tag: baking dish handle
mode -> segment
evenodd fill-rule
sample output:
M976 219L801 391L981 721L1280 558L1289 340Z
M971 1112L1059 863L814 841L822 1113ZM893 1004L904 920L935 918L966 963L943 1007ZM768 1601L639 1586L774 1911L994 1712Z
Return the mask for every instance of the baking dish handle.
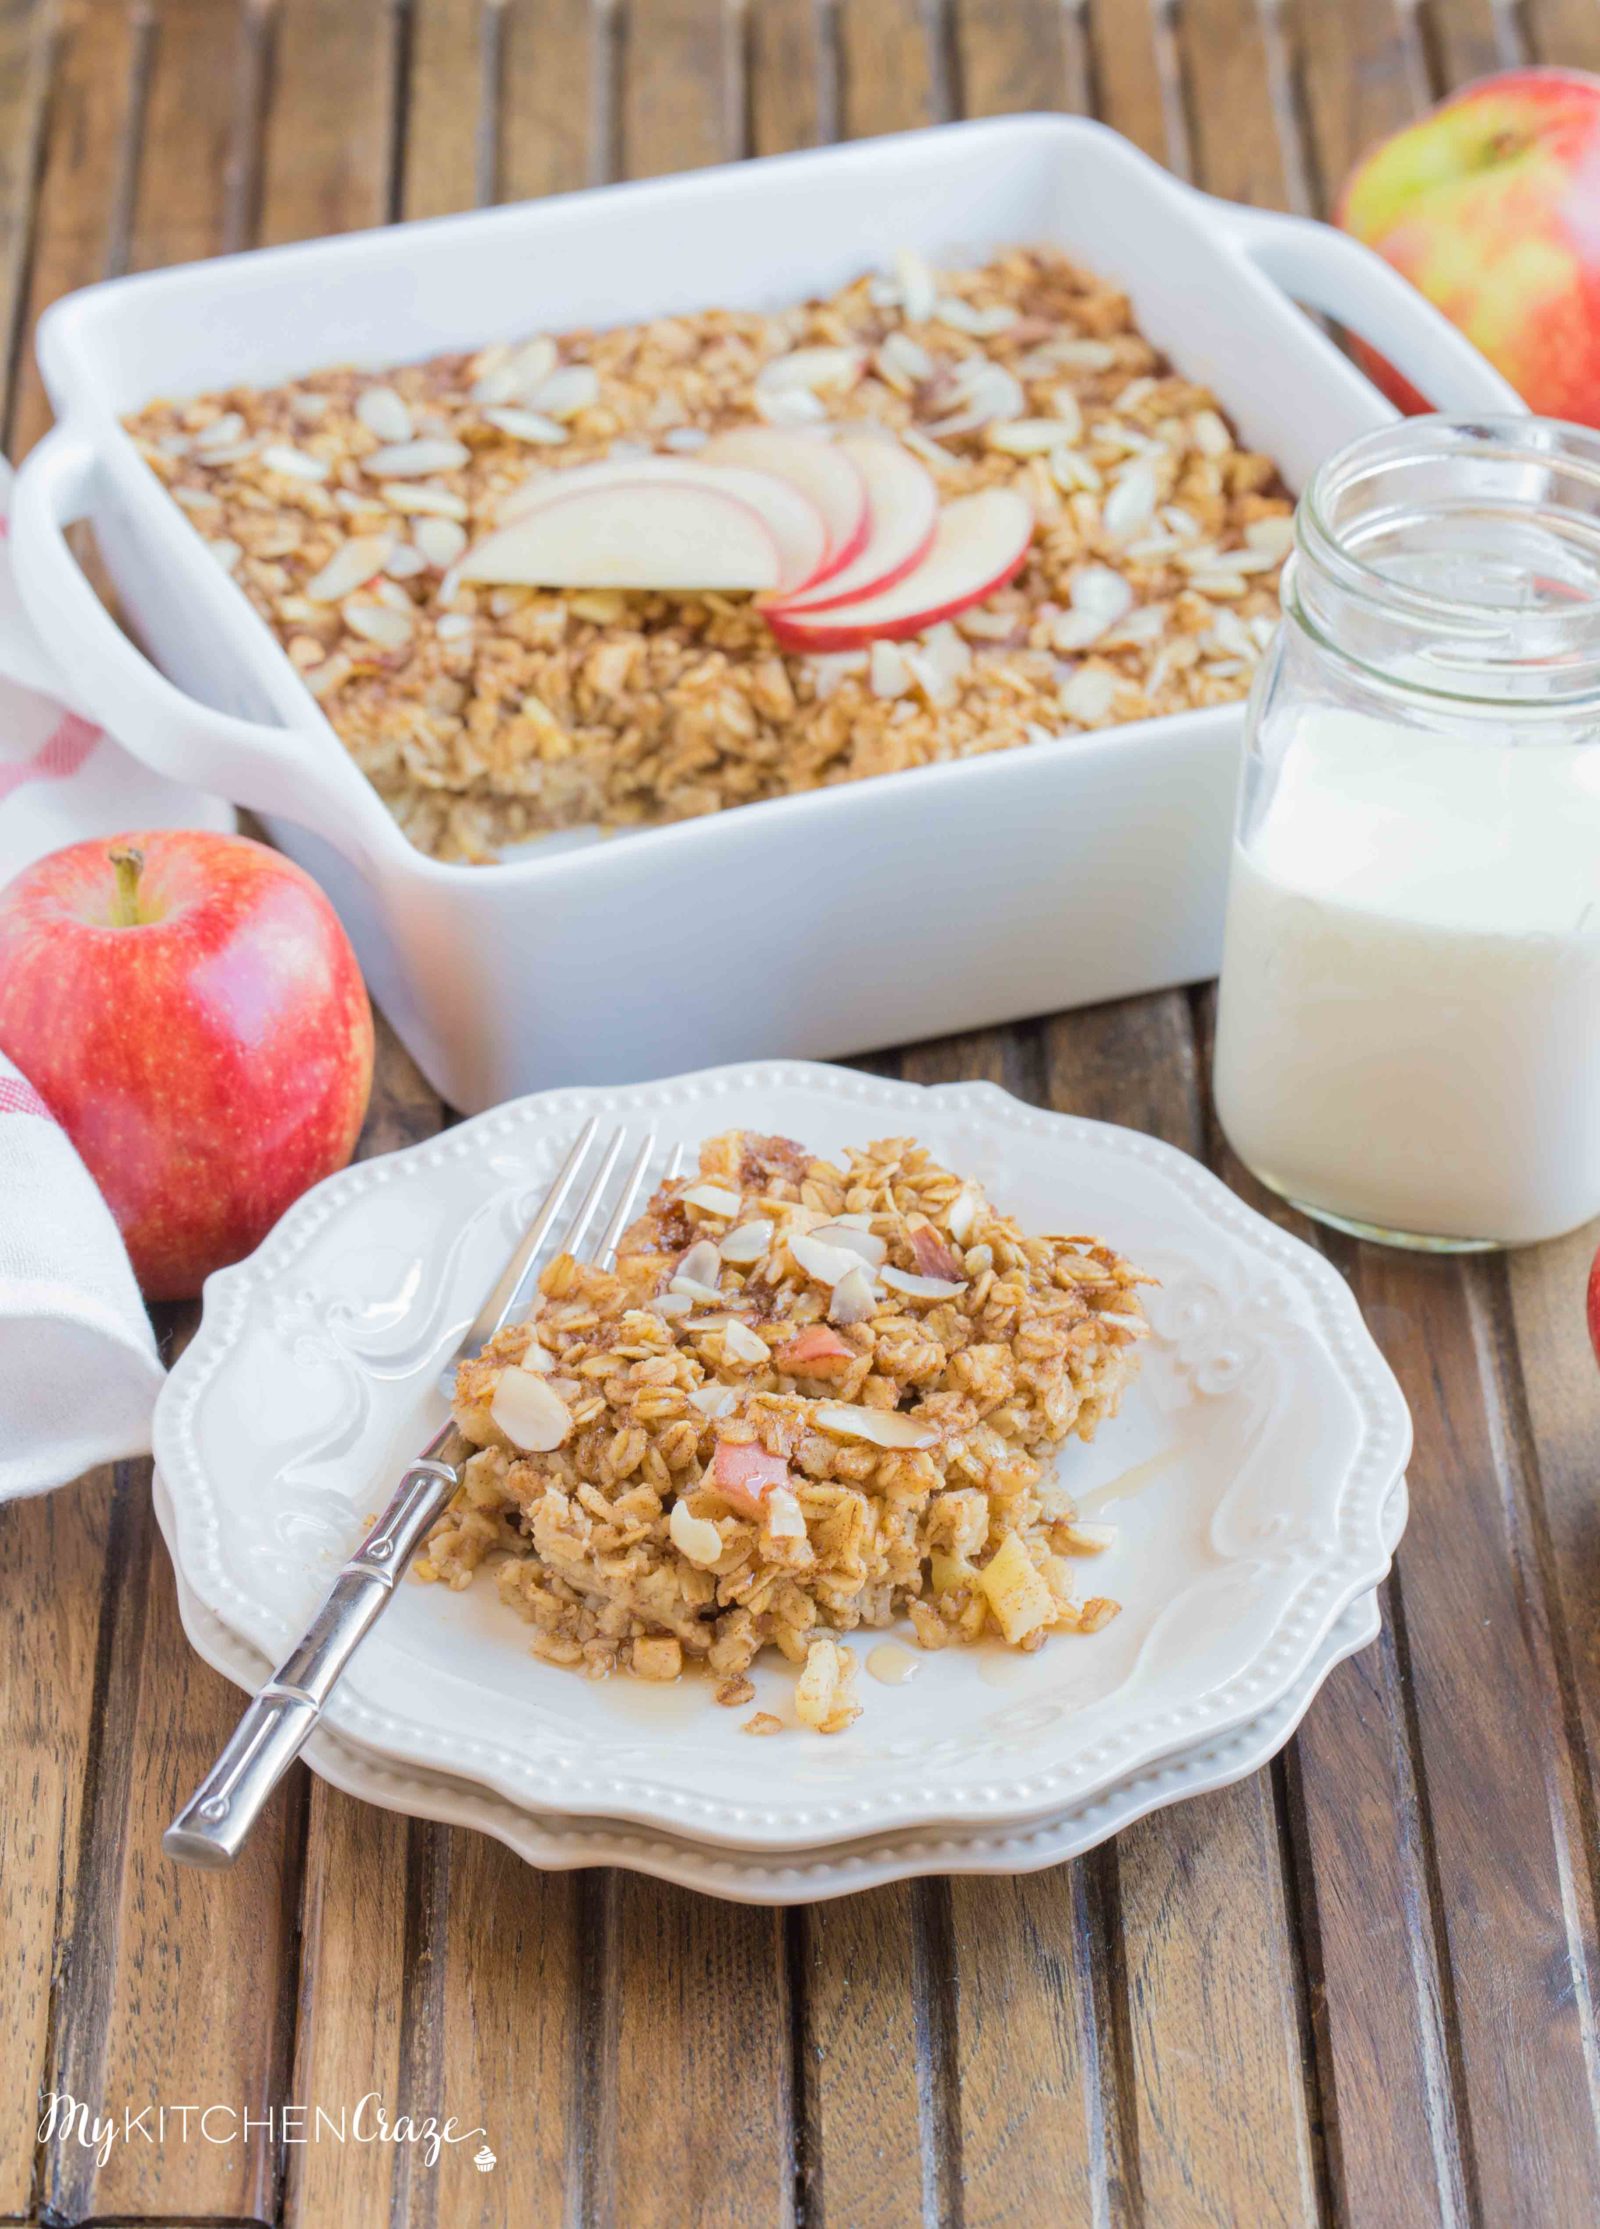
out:
M1527 405L1476 347L1381 256L1332 225L1208 197L1229 235L1262 272L1289 295L1344 325L1388 360L1440 411L1453 414L1526 415Z
M98 460L91 445L68 427L58 426L31 452L17 474L10 529L18 592L27 615L57 667L75 708L86 714L151 769L185 786L207 789L255 812L289 818L324 835L351 858L352 791L360 789L364 808L371 803L364 782L347 759L292 728L248 721L192 699L159 672L121 629L84 574L65 538L65 527L88 515Z

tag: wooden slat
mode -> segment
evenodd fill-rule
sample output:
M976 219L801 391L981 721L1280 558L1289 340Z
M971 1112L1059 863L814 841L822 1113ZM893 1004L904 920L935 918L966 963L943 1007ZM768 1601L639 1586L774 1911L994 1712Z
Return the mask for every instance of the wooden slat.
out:
M614 121L600 85L611 43L593 28L607 12L582 0L508 0L501 17L497 198L511 201L574 189L614 174Z
M795 2220L791 2121L790 2024L783 1925L779 1914L689 1894L628 1873L615 1876L605 1986L614 2035L602 2061L605 2090L597 2132L594 2198L599 2229L745 2229L753 2221L784 2229Z
M1588 0L1525 0L1519 16L1531 59L1549 65L1583 69L1600 74L1600 11Z
M499 9L488 0L412 0L409 18L408 97L402 150L400 208L407 217L420 218L471 208L495 197L497 114L492 92L499 55Z
M281 0L275 15L271 97L266 119L259 238L266 244L299 240L382 222L390 213L399 167L393 125L402 51L396 0Z
M938 69L928 34L927 13L917 0L840 0L837 15L842 135L854 139L945 120Z
M113 1473L105 1469L54 1495L0 1507L0 1554L9 1594L5 1649L0 1652L0 1723L8 1730L0 1749L0 1971L5 1972L8 2017L0 2026L0 2079L13 2106L0 2120L0 2217L23 2216L33 2210L36 2102L49 2087L50 2026L58 1944L72 1937L83 1796L94 1752L97 1642L109 1548L127 1537L127 1505L136 1489L130 1477L122 1479L120 1524L113 1512Z
M118 2142L102 2167L93 2153L65 2143L52 2152L46 2186L49 2203L61 2217L212 2215L271 2223L277 2214L278 2163L264 2116L284 2096L290 2034L301 1780L279 1790L235 1868L221 1876L174 1867L160 1852L160 1833L212 1761L239 1714L239 1692L195 1657L181 1632L172 1578L141 1480L110 1626L102 1746L68 1955L70 1980L61 2011L53 2086L120 2112L168 2103L215 2102L233 2111L225 2144L200 2141Z
M751 14L749 28L749 92L750 152L758 154L785 152L823 142L836 135L837 115L825 112L835 106L835 54L830 13L810 0L761 0Z
M1016 112L1062 108L1081 109L1087 105L1082 11L1055 0L1007 0L997 7L992 0L959 0L954 13L963 113L969 116L998 116Z
M5 338L5 361L0 373L0 424L9 405L12 365L12 344L24 305L27 265L37 168L51 82L56 11L49 0L5 0L0 7L0 332Z
M60 57L51 92L51 114L35 218L27 306L27 330L31 334L43 309L63 294L123 268L128 210L128 163L142 105L139 71L149 40L125 9L80 0L63 24ZM17 462L49 426L51 415L30 347L19 369L8 449Z
M730 134L729 42L721 0L632 0L626 12L621 54L621 169L626 177L640 178L713 164L739 151Z

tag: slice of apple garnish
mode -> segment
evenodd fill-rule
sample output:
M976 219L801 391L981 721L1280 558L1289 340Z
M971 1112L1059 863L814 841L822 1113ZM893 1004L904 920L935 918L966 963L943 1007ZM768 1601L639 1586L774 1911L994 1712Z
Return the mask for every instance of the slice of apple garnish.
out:
M766 616L775 636L784 648L811 652L856 649L877 641L909 638L993 595L1019 571L1027 558L1034 523L1031 507L1015 489L995 487L950 502L939 515L933 542L923 560L889 588L847 603L810 611L801 604L767 607Z
M645 482L611 482L545 504L481 540L459 563L461 579L495 585L555 588L624 588L686 592L698 590L759 590L773 587L784 575L778 544L762 517L747 505L707 487Z
M867 487L870 515L867 537L858 555L824 580L805 589L772 598L769 615L775 622L789 613L819 612L889 588L918 565L932 544L939 516L938 489L928 469L894 438L883 433L844 432L832 446L859 470Z
M748 465L707 463L700 457L645 455L610 458L575 468L537 473L503 499L497 515L502 530L555 504L617 488L658 487L720 496L744 505L762 520L778 551L778 593L789 593L811 582L826 562L830 538L824 516L806 493L789 480ZM643 580L618 581L615 585L647 587L657 584Z

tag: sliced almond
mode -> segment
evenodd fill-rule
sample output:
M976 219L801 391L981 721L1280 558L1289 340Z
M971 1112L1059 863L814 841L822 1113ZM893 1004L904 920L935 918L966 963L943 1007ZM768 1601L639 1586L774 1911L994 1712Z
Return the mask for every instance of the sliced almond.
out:
M756 1365L770 1360L771 1350L762 1338L736 1318L730 1318L723 1330L723 1351L726 1356L735 1361Z
M693 1302L720 1307L725 1303L726 1297L717 1286L687 1276L680 1272L674 1275L669 1284L668 1293Z
M702 1285L716 1286L720 1265L720 1256L716 1243L708 1238L698 1240L689 1247L676 1266L674 1284L680 1276Z
M266 468L287 477L311 481L320 481L328 478L331 468L328 461L286 444L271 444L262 452L261 461Z
M719 1253L724 1261L737 1265L747 1265L760 1260L771 1247L775 1230L774 1222L765 1218L756 1218L741 1224L728 1232L720 1242Z
M360 460L362 470L375 478L401 479L420 478L436 473L457 470L469 461L469 450L457 440L424 438L382 446Z
M562 1445L573 1430L573 1419L565 1403L544 1378L517 1365L502 1371L489 1410L494 1423L516 1447L532 1452L549 1452Z
M722 1554L723 1542L716 1525L707 1519L695 1517L681 1500L675 1500L668 1518L669 1535L673 1543L689 1562L703 1569L714 1564Z
M303 593L313 603L339 603L379 573L394 552L397 538L392 534L355 536L346 541L306 584Z
M985 436L987 446L1007 454L1019 456L1046 454L1058 445L1063 437L1063 427L1057 418L1022 418L990 425Z
M713 1382L701 1386L691 1391L687 1397L690 1404L706 1417L715 1420L733 1413L739 1407L740 1395L738 1389Z
M351 632L381 648L393 650L403 648L411 639L413 623L409 617L383 604L350 598L341 607L341 619Z
M681 1196L685 1202L722 1217L732 1217L738 1213L742 1204L741 1194L724 1187L710 1182L702 1182L688 1188Z
M846 1326L868 1320L876 1311L878 1295L866 1267L859 1265L844 1276L835 1286L831 1294L827 1313L830 1321L837 1325Z
M453 565L466 549L468 538L462 526L451 518L423 516L413 530L413 539L418 550L428 564L442 571Z
M839 346L815 346L792 351L770 360L756 377L757 394L772 396L800 391L814 394L819 391L844 392L857 385L865 358L859 348Z
M946 1224L952 1238L959 1244L964 1244L974 1224L983 1196L974 1185L968 1184L963 1186L951 1205L946 1218Z
M648 1305L658 1314L669 1319L684 1317L690 1314L695 1304L695 1295L670 1289L651 1300Z
M809 1234L796 1232L787 1238L788 1252L805 1275L830 1287L834 1286L860 1263L861 1257L855 1250L823 1242Z
M600 377L591 365L575 364L557 368L534 386L524 390L523 397L530 409L558 420L568 419L593 406L600 399Z
M517 440L533 445L551 446L565 443L570 438L565 428L550 416L523 408L508 406L486 408L484 418L498 430Z
M882 1263L887 1257L887 1243L869 1229L837 1219L829 1223L817 1226L810 1236L821 1243L842 1249L857 1256L862 1261L874 1267Z
M886 1265L879 1273L883 1284L909 1298L933 1301L956 1297L966 1289L964 1281L960 1282L906 1272Z
M531 1342L516 1366L535 1374L549 1374L555 1367L555 1357L536 1339Z
M404 443L412 439L414 430L410 411L398 393L388 385L378 385L364 391L356 401L355 412L360 422L382 442L388 444Z
M889 1449L921 1449L933 1446L939 1437L937 1431L900 1412L839 1403L819 1403L813 1412L812 1420L819 1429L835 1437L861 1440Z

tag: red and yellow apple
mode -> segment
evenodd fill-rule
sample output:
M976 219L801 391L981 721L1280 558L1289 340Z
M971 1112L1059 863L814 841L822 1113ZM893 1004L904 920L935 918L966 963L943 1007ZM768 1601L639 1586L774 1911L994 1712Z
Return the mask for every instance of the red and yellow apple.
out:
M147 1299L190 1297L210 1272L251 1252L300 1193L350 1159L369 1096L373 1054L371 1010L354 953L328 900L300 868L253 840L213 833L161 830L72 845L32 864L0 893L0 1044L64 1126L110 1205Z
M1600 77L1569 70L1530 67L1480 81L1378 146L1351 175L1335 212L1340 226L1379 252L1466 334L1538 414L1600 426ZM1384 361L1363 350L1364 360L1380 386L1405 410L1431 407Z

